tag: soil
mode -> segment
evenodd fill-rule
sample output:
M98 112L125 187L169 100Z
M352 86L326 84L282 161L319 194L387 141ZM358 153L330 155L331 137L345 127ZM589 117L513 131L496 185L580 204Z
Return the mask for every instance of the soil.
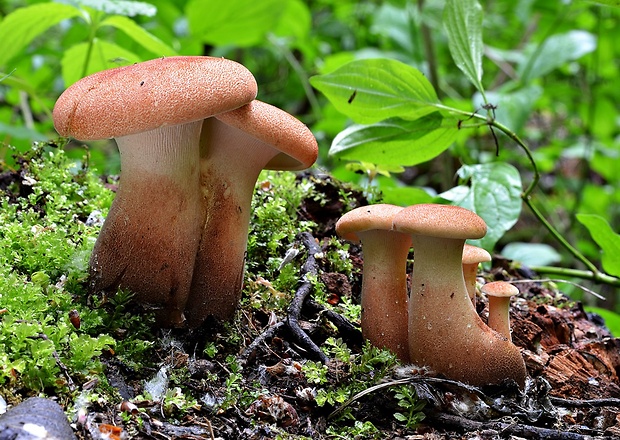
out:
M521 349L529 375L526 389L521 391L512 383L481 389L441 378L426 369L408 365L395 368L375 386L345 404L357 421L372 421L381 433L375 438L396 439L463 439L534 438L557 439L620 438L620 339L612 337L600 318L585 312L581 304L547 288L527 269L517 269L509 262L496 255L491 270L480 274L484 281L511 280L521 292L512 302L511 319L514 343ZM315 387L302 373L301 366L310 359L326 361L328 380L333 383L346 380L349 375L346 365L334 359L325 359L315 350L328 336L341 337L356 354L363 345L358 327L313 301L310 288L305 296L297 296L289 310L289 316L276 316L260 310L240 310L234 329L242 340L240 352L234 354L241 365L239 392L251 384L260 383L260 390L249 407L232 406L224 412L215 409L233 385L226 381L231 372L226 363L201 357L205 343L223 338L226 332L223 324L209 321L198 331L168 331L159 336L174 341L156 354L167 369L135 370L108 352L104 357L106 378L124 400L116 402L94 401L74 426L77 438L142 439L271 439L285 433L313 438L338 438L325 435L331 416L343 409L337 405L318 406L315 401ZM327 251L336 222L346 208L341 196L341 186L326 176L310 176L328 201L305 200L300 209L301 217L318 223L311 237L317 250ZM187 366L184 384L197 399L197 405L177 419L174 404L167 406L158 401L137 401L136 397L144 393L145 380L161 375L162 380ZM300 238L300 249L307 248L296 258L305 258L326 286L330 303L335 305L344 298L359 299L361 276L350 278L322 266L321 259L315 259L307 236ZM389 387L409 383L425 401L425 420L415 429L408 429L394 418L394 412L400 411ZM360 247L351 246L350 258L361 274L362 257ZM477 310L484 322L488 317L485 297L477 297ZM362 194L354 193L353 201L360 206L367 203ZM82 385L85 391L95 383Z

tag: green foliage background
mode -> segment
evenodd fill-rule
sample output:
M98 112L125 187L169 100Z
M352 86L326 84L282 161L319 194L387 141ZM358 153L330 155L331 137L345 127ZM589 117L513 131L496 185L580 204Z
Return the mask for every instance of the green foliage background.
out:
M32 142L55 138L50 112L57 97L70 84L91 72L163 56L178 55L224 56L241 62L253 72L259 84L259 98L295 114L310 126L322 146L319 164L341 179L361 184L373 199L398 204L438 201L462 204L476 210L490 225L490 235L480 244L537 267L554 277L575 280L609 297L602 306L616 310L620 261L618 227L620 220L620 168L618 62L620 58L620 11L613 2L540 0L482 2L468 1L238 0L154 0L147 2L100 0L37 1L5 0L0 5L0 132L5 170L14 166L8 145L27 152ZM119 172L115 144L105 141L90 145L91 162L104 174ZM529 199L535 208L523 210L522 192L527 189ZM577 298L582 291L567 284L562 287ZM79 158L83 152L68 145L67 152ZM557 234L540 225L544 217ZM530 150L520 148L515 136ZM586 279L606 282L603 287ZM493 134L488 124L496 123Z

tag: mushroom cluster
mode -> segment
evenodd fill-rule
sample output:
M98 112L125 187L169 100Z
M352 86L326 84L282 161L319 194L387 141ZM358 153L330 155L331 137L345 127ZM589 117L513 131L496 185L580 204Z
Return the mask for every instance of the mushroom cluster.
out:
M508 321L506 301L493 305L493 314L499 318L489 318L489 326L483 323L474 308L476 268L481 261L490 261L490 255L485 251L471 246L464 250L465 240L482 238L486 233L486 223L474 213L461 207L433 204L420 204L404 208L380 206L359 208L344 215L337 226L337 231L343 238L362 241L364 260L370 258L369 271L365 260L362 293L362 331L373 344L391 349L404 361L431 368L446 377L476 385L498 384L510 378L522 387L526 377L525 365L518 348L512 344L504 323ZM411 292L408 300L402 298L407 283L393 282L406 276L407 239L402 237L409 237L415 256L411 278ZM395 304L408 304L406 327L401 318L397 322L401 331L395 329L396 320L386 318L386 312L373 305L381 298L384 302L383 307L389 307L389 316L400 317L403 311L394 310ZM408 353L402 354L398 345L391 345L376 335L382 336L382 328L401 344L405 337L408 342ZM483 290L488 295L503 295L506 288L503 284L495 289L488 288ZM374 255L379 252L389 269L379 266ZM378 229L384 235L392 234L392 241L375 238ZM368 297L372 298L373 309L367 309ZM389 248L392 255L388 258L382 246ZM393 251L396 241L400 247L398 252ZM378 314L369 317L371 311Z
M91 288L95 291L114 291L120 287L132 291L137 301L154 310L159 325L199 327L210 314L220 319L231 319L240 297L252 190L262 168L296 170L308 168L317 159L318 149L315 138L305 125L284 111L256 100L257 84L251 72L238 63L221 58L184 56L158 59L95 73L73 84L57 100L53 113L55 129L62 135L86 141L115 138L121 157L121 178L117 193L96 243L90 261Z

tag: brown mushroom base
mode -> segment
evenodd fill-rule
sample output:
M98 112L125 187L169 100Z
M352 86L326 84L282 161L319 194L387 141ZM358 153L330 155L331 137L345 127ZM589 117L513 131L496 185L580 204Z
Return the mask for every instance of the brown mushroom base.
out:
M486 326L476 313L467 292L462 272L461 257L464 240L414 236L413 241L415 256L411 292L409 300L409 347L411 362L418 365L427 366L451 379L462 381L474 385L485 385L498 384L508 379L513 379L519 386L524 387L526 375L525 365L518 348L505 338Z
M249 223L252 191L244 195L239 193L239 189L227 179L212 171L206 171L203 175L202 186L206 194L207 213L195 262L194 274L186 312L187 324L191 329L200 326L209 315L221 320L229 320L233 317L241 297Z
M94 248L90 261L91 292L115 292L119 287L133 292L137 302L155 310L158 324L166 327L183 325L184 320L183 313L191 285L193 266L199 242L201 219L197 194L192 198L178 183L167 177L148 174L124 173L120 187ZM153 220L145 223L144 218Z

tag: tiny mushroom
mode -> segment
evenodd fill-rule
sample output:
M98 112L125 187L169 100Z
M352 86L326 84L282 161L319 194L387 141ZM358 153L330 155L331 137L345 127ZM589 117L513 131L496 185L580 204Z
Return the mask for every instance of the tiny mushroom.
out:
M464 246L462 260L463 272L465 283L468 293L468 295L474 307L476 303L476 280L478 267L481 262L490 262L492 259L490 254L486 250L476 246L465 244Z
M449 378L477 385L498 384L510 378L520 386L524 386L526 375L525 365L518 348L485 325L477 314L470 300L465 286L462 267L463 246L466 239L482 238L486 232L486 225L481 218L469 210L455 206L428 204L408 206L394 216L393 224L396 231L411 234L414 251L414 261L409 302L409 335L410 361L415 364L428 367Z
M512 340L511 336L509 312L510 308L510 298L518 294L519 292L518 288L508 282L502 281L496 281L482 285L481 292L487 295L489 303L489 314L488 323L489 327L505 337L510 341Z
M201 232L205 222L205 203L200 184L200 138L203 120L216 114L232 110L253 101L257 92L257 84L252 74L240 64L223 58L189 56L162 58L95 73L71 85L58 99L53 111L54 125L60 134L82 140L95 140L115 138L120 154L122 175L116 196L95 245L90 262L91 286L94 292L115 291L119 287L132 291L137 301L155 310L158 323L164 326L181 326L184 322L184 311L190 289Z
M252 196L255 184L261 170L299 170L307 168L315 162L318 154L317 142L312 133L303 123L283 110L255 99L250 103L232 111L219 114L214 118L206 119L202 126L200 160L201 186L207 205L207 218L202 229L191 289L185 313L189 327L196 327L202 324L209 315L224 321L233 317L241 295Z
M407 257L411 244L411 239L409 235L392 230L392 219L404 208L387 204L377 204L357 208L343 215L336 224L336 233L349 241L361 241L363 248L363 273L361 299L362 312L361 319L362 335L375 346L390 349L403 362L409 362L408 331L408 307L406 269Z

